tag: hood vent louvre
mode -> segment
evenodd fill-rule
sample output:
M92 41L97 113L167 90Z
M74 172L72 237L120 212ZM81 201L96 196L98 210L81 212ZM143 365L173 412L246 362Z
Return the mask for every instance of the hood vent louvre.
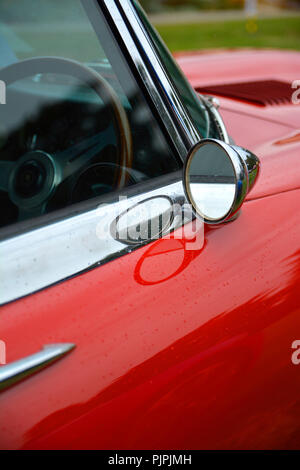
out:
M291 99L293 91L290 83L273 80L266 80L262 81L245 82L230 84L202 86L196 89L200 93L206 93L235 99L262 106L269 106L291 104Z

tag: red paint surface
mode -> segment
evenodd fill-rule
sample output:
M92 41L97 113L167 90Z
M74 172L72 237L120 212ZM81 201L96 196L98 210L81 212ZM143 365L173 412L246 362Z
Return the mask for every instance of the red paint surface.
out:
M100 448L108 449L143 448L157 449L228 448L300 448L300 366L291 364L292 342L300 337L300 261L299 212L300 191L292 188L299 186L299 165L290 170L289 165L299 161L299 141L285 143L284 136L293 131L290 123L283 124L284 118L261 116L256 108L240 115L242 104L222 100L223 112L226 122L237 141L250 148L263 150L261 177L249 200L245 203L238 220L215 228L205 228L205 243L200 249L188 250L184 240L160 240L103 266L2 308L0 314L0 337L6 341L8 363L35 352L44 344L58 342L76 342L77 348L71 354L45 370L0 394L0 448ZM286 192L256 199L261 196L287 188Z
M300 368L291 363L291 343L300 337L299 275L300 271L299 222L299 190L283 194L245 203L240 217L234 222L215 228L205 229L205 246L198 252L185 252L179 240L162 240L73 279L2 308L0 319L1 337L6 340L9 361L34 352L44 343L74 341L78 348L66 358L22 383L2 393L0 399L1 414L0 441L3 448L226 448L300 447ZM136 268L142 261L142 277L152 285L141 283ZM170 276L171 266L177 274ZM185 265L179 273L178 265Z

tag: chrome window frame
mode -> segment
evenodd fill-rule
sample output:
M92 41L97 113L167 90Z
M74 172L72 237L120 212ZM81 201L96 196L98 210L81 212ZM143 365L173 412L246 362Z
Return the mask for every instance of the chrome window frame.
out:
M118 25L118 30L123 49L131 59L136 72L140 77L145 85L152 100L156 105L162 117L162 121L167 131L171 136L181 158L184 162L188 150L200 140L201 136L190 116L186 106L182 100L159 56L152 40L145 28L137 10L131 0L101 0L107 9L108 21Z
M105 208L102 204L106 202L101 198L101 205L97 208L97 201L90 201L79 214L73 215L74 207L70 206L63 219L59 211L55 213L56 221L51 215L49 223L38 226L34 220L29 229L23 233L9 235L0 242L0 306L38 291L88 270L140 247L140 244L128 247L109 236L101 246L96 236L96 227L101 217L108 221L116 211L123 212L144 199L163 195L167 196L181 208L186 201L180 172L157 178L125 191L128 196L126 203L118 201L115 194L109 195ZM160 117L160 124L163 125L179 156L183 162L189 149L202 138L191 119L186 107L172 83L145 29L131 0L85 0L91 5L95 4L101 9L112 31L118 38L119 46L126 57L135 76L139 77L139 83L143 84L145 93ZM182 225L182 214L174 220L168 231L176 229ZM95 31L97 18L90 18ZM189 215L186 220L191 220Z

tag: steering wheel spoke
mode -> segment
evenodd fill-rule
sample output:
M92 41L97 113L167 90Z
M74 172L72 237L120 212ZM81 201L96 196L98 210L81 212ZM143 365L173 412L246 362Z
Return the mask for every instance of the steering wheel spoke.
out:
M79 170L106 147L108 142L111 143L115 140L115 134L113 125L109 125L105 130L71 147L64 151L54 155L54 159L60 168L61 180L62 181Z

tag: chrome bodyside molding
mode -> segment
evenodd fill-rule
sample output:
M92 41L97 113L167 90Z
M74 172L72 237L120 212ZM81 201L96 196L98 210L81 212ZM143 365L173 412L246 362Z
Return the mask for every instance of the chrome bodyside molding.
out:
M181 172L178 172L178 181L155 189L147 190L147 184L143 183L145 193L140 193L140 185L133 187L132 192L136 189L136 193L97 207L72 217L67 218L2 241L0 245L0 306L68 278L74 275L102 264L137 248L142 244L128 246L116 239L110 234L109 229L114 220L124 212L142 201L157 196L168 196L174 204L181 206L186 202L181 177ZM182 225L182 217L175 218L168 232Z
M62 343L60 344L45 345L41 351L37 353L0 367L0 392L8 388L22 380L34 374L38 371L57 361L70 352L75 348L75 344L71 343Z

